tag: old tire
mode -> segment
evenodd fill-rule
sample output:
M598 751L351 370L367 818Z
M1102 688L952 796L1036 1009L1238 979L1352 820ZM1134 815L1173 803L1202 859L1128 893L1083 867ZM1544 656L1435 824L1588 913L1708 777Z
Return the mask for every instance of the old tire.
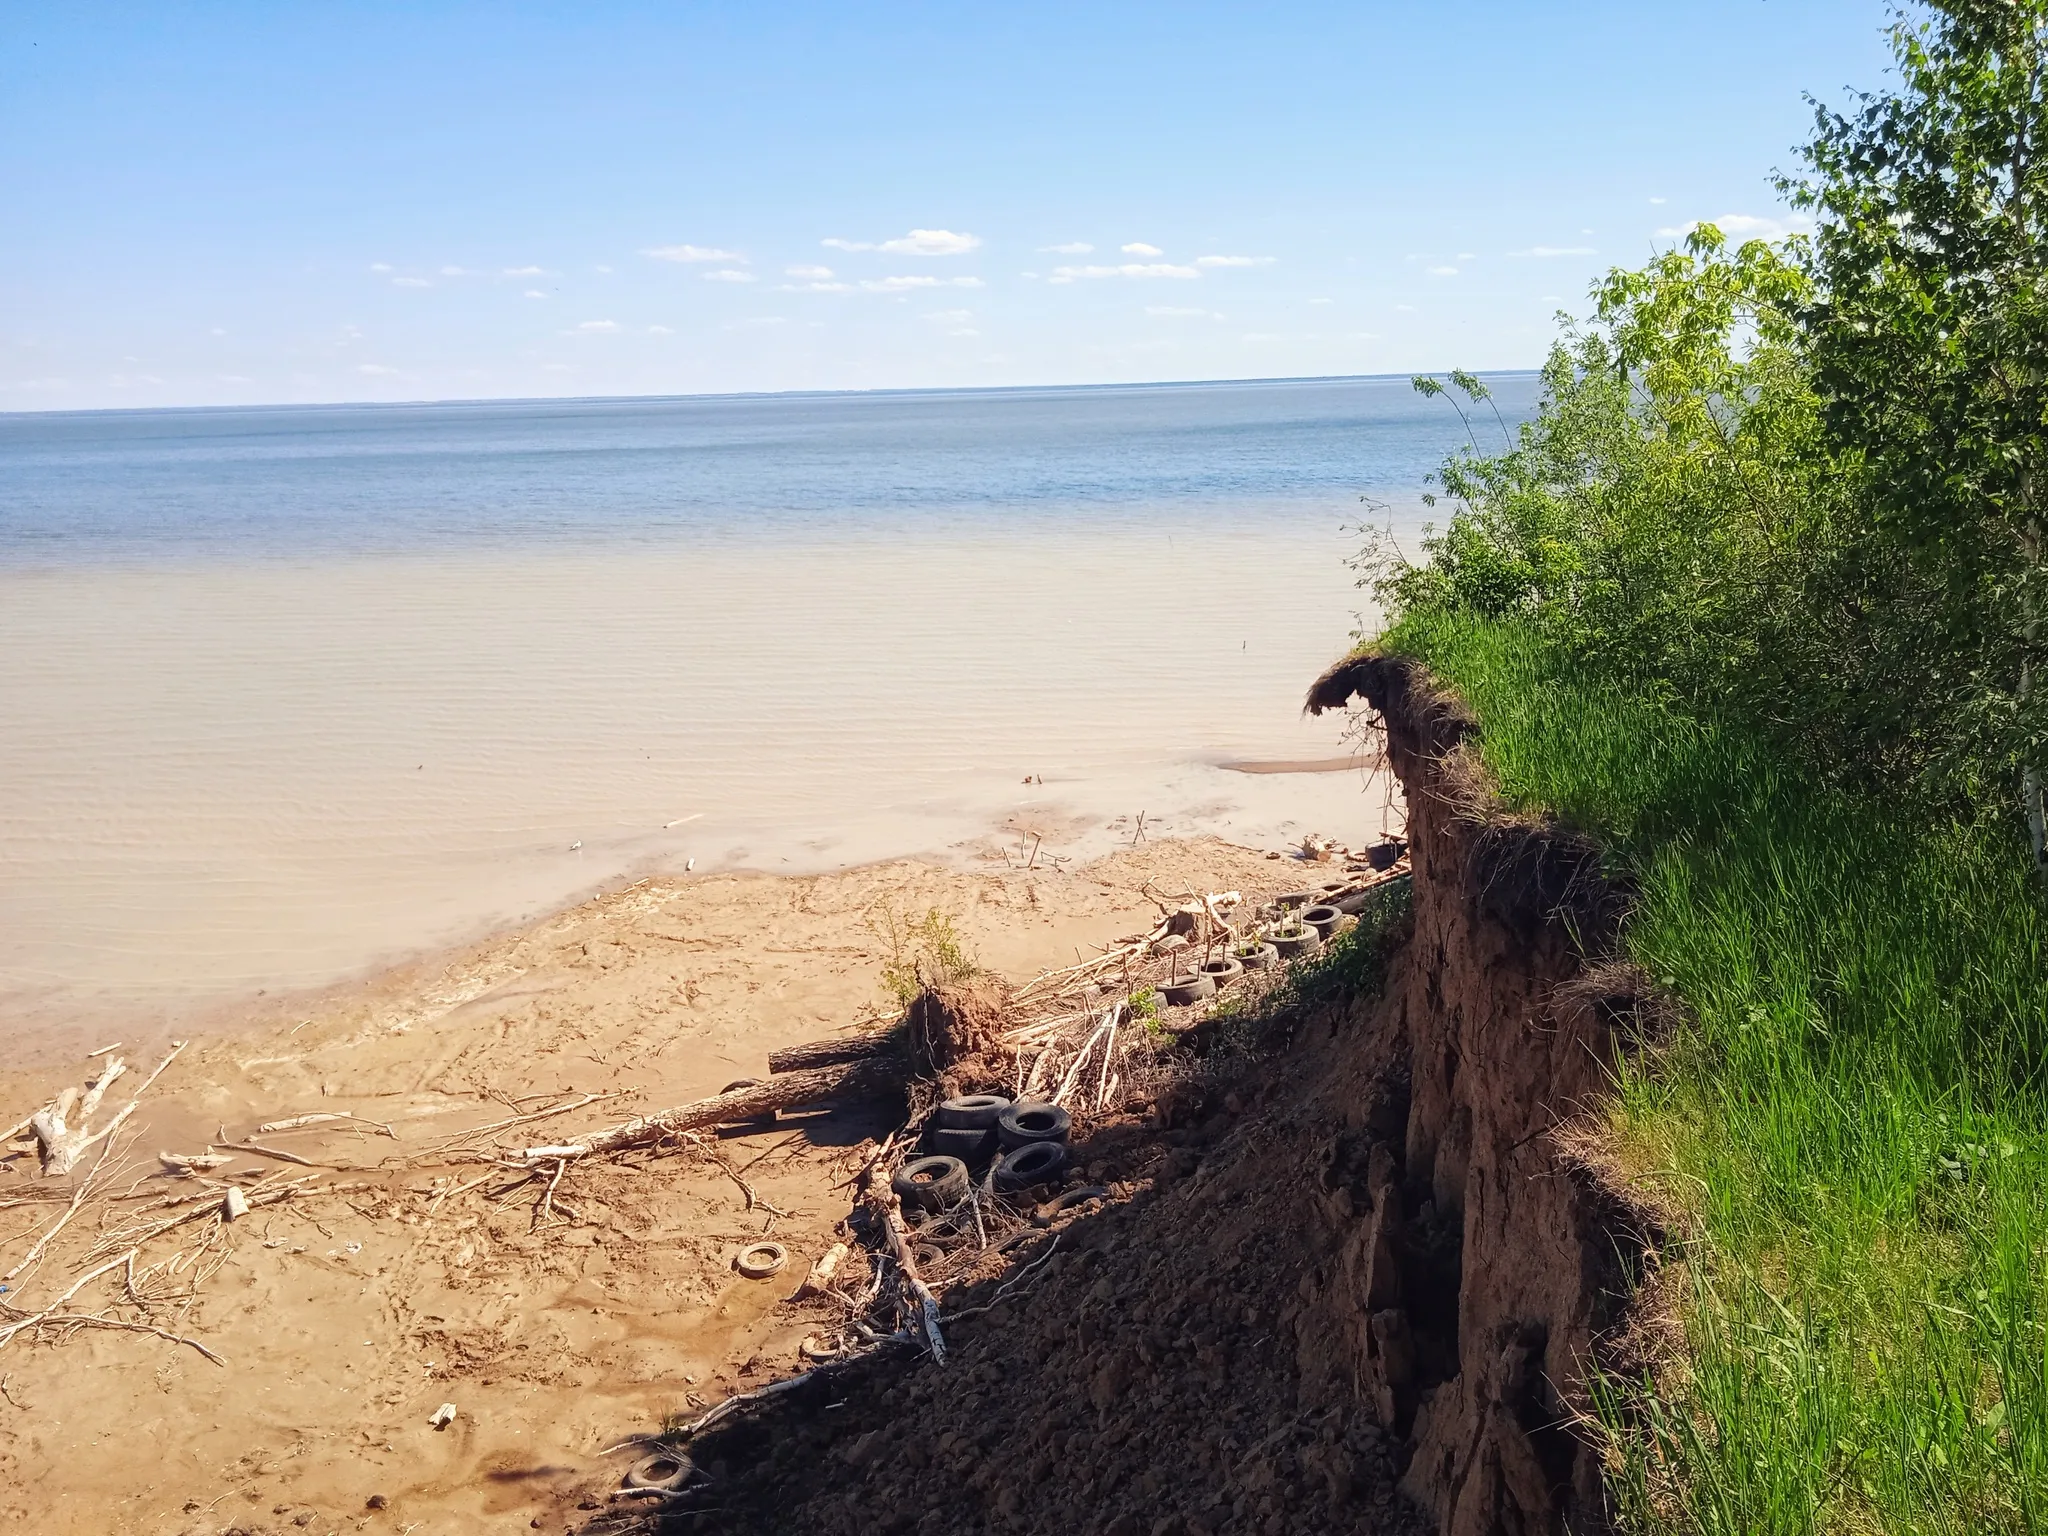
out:
M681 1451L662 1451L644 1458L629 1468L624 1477L624 1487L673 1492L679 1490L692 1478L694 1468L691 1459Z
M928 1132L923 1140L924 1150L929 1154L953 1157L971 1167L985 1161L996 1148L996 1137L992 1123L986 1128L961 1128L941 1127Z
M744 1277L750 1279L765 1279L780 1271L788 1262L788 1250L779 1243L763 1241L747 1245L735 1258L734 1267Z
M1193 975L1159 983L1158 989L1163 1000L1171 1006L1188 1006L1214 996L1217 984L1206 974L1199 972Z
M1065 1168L1067 1157L1065 1145L1057 1141L1033 1141L1021 1145L1008 1152L997 1166L994 1177L996 1189L1007 1192L1019 1191L1055 1179Z
M966 1164L956 1156L932 1155L911 1160L901 1167L892 1180L892 1190L906 1206L925 1211L938 1212L949 1208L967 1195L969 1187L969 1174Z
M976 1094L948 1099L939 1105L935 1114L936 1124L942 1129L962 1129L985 1130L993 1128L1001 1114L1010 1107L1011 1101L998 1095Z
M1245 971L1260 971L1277 967L1280 961L1279 953L1270 942L1262 942L1250 951L1239 950L1233 956Z
M1327 941L1344 915L1335 905L1319 904L1304 909L1301 914L1301 920L1304 926L1314 928L1320 939Z
M1318 901L1322 892L1318 890L1295 890L1277 894L1272 899L1274 905L1283 910L1311 905Z
M1220 990L1243 976L1245 967L1241 960L1230 956L1204 962L1200 968L1200 973L1208 977L1216 990Z
M1071 1130L1071 1120L1067 1110L1053 1105L1025 1102L1015 1103L998 1118L997 1127L999 1143L1006 1152L1034 1142L1064 1142Z
M1295 934L1276 933L1269 935L1268 942L1278 953L1283 962L1291 962L1314 954L1321 946L1321 936L1313 927L1305 927Z

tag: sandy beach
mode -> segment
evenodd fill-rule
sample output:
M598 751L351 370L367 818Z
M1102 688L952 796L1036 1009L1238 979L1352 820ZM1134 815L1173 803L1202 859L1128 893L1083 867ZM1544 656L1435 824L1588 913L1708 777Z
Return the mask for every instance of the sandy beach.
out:
M559 1530L590 1489L617 1485L604 1449L799 1367L799 1346L822 1314L790 1297L849 1209L844 1180L882 1123L867 1111L813 1112L720 1133L709 1150L581 1168L546 1195L516 1171L458 1160L498 1123L568 1105L530 1133L551 1140L703 1096L763 1070L768 1051L874 1022L891 1004L879 982L889 923L944 912L981 965L1014 981L1148 924L1157 911L1144 890L1252 890L1286 885L1294 866L1258 850L1210 840L1143 843L1082 867L965 871L905 860L820 876L717 875L642 881L469 949L190 1042L88 1174L95 1194L36 1262L22 1256L65 1213L78 1181L41 1179L25 1140L0 1165L0 1255L13 1314L146 1319L156 1334L55 1322L0 1345L0 1517L51 1533L484 1529L511 1516ZM292 1159L243 1153L205 1177L245 1187L255 1208L237 1223L197 1222L142 1236L194 1192L155 1156L250 1140L254 1127L309 1114L354 1115L260 1138ZM107 1062L71 1059L0 1078L0 1118L10 1123ZM740 1245L770 1233L791 1251L790 1269L768 1282L740 1279L731 1266ZM122 1041L134 1083L158 1063L159 1042ZM68 1301L65 1288L109 1258L114 1264ZM445 1430L428 1423L443 1402L457 1409Z

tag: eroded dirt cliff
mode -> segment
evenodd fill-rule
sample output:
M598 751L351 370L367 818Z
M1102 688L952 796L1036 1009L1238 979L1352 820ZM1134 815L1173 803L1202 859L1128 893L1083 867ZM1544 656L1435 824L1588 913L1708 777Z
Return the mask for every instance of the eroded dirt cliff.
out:
M1128 1197L1021 1251L1007 1283L948 1295L956 1353L945 1367L899 1356L835 1373L705 1438L692 1448L713 1480L700 1512L667 1516L668 1528L740 1532L1109 1533L1114 1536L1221 1536L1221 1532L1582 1533L1604 1525L1597 1453L1575 1429L1587 1365L1621 1324L1649 1233L1559 1134L1594 1104L1641 1006L1628 970L1603 963L1625 902L1586 841L1492 806L1466 748L1471 722L1406 662L1366 659L1331 670L1311 694L1312 709L1363 697L1385 717L1390 757L1407 789L1414 875L1411 916L1393 932L1383 987L1279 1018L1254 1053L1079 1151L1081 1178L1116 1183Z

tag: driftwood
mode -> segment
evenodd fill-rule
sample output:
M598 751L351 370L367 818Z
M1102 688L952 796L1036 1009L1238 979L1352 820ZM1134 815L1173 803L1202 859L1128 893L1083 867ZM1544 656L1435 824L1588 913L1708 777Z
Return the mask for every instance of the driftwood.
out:
M126 1105L104 1126L95 1131L89 1126L111 1084L127 1070L120 1057L111 1057L96 1078L90 1079L83 1090L67 1087L53 1103L30 1118L29 1125L39 1142L42 1171L46 1177L69 1174L92 1146L112 1136L139 1105L140 1098L183 1049L185 1042L179 1041L141 1085Z
M848 1064L785 1074L763 1082L615 1125L573 1143L525 1149L522 1155L528 1162L572 1158L656 1142L691 1131L759 1119L779 1110L815 1105L836 1098L872 1097L903 1089L908 1077L907 1063L900 1059L878 1058Z
M865 1034L804 1043L770 1052L767 1063L771 1073L782 1074L902 1054L903 1042L894 1032Z
M864 1193L864 1201L872 1207L881 1221L890 1251L917 1306L923 1330L934 1361L942 1366L946 1361L946 1351L937 1299L922 1279L903 1222L899 1200L894 1191L887 1165L879 1161L869 1168Z

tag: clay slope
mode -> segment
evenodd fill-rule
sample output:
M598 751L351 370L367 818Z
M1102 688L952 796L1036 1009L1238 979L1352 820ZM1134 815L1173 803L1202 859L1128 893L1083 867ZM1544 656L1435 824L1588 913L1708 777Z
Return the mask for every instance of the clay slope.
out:
M1490 810L1462 748L1470 724L1405 663L1369 659L1319 681L1312 708L1363 695L1386 717L1391 759L1407 787L1414 879L1412 920L1379 992L1277 1021L1258 1056L1200 1096L1104 1134L1078 1158L1090 1183L1115 1179L1130 1197L1019 1253L1010 1296L986 1310L997 1282L946 1297L956 1352L945 1367L909 1357L864 1363L778 1400L694 1447L715 1482L702 1513L668 1516L664 1528L740 1532L1111 1533L1115 1536L1219 1536L1225 1532L1587 1532L1605 1524L1596 1453L1573 1431L1586 1365L1621 1320L1646 1238L1642 1221L1565 1152L1557 1130L1593 1103L1637 1008L1626 970L1584 964L1609 948L1622 904L1586 842Z

